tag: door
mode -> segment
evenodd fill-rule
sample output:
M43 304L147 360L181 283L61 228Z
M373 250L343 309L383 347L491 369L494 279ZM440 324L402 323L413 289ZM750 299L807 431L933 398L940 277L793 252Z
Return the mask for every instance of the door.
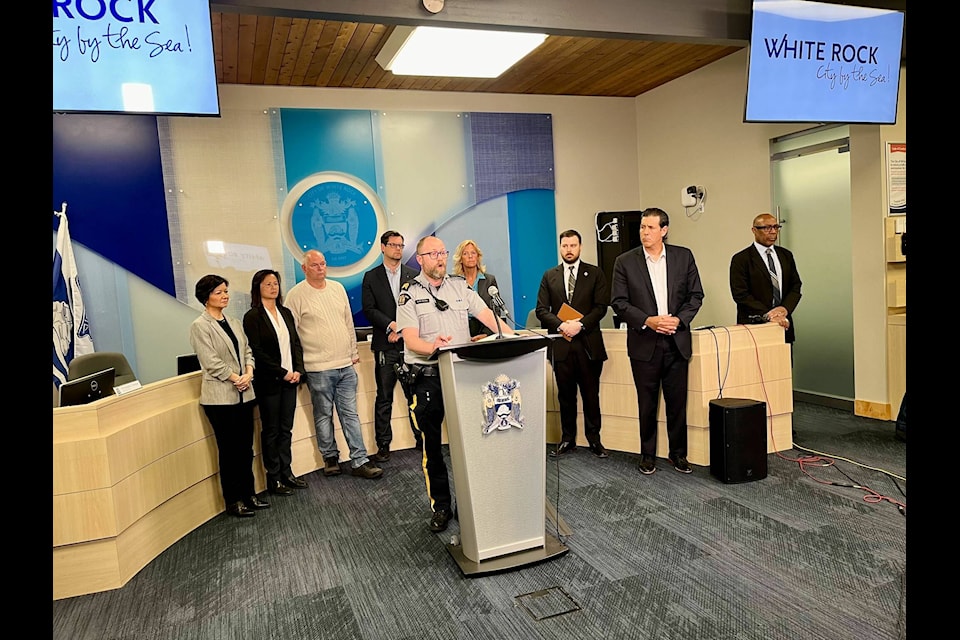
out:
M855 396L853 338L852 263L852 239L849 150L849 129L845 125L824 127L771 140L772 213L783 223L779 243L794 253L802 283L802 299L793 315L796 327L793 378L794 391L821 397L830 404L829 399L849 401L851 408Z

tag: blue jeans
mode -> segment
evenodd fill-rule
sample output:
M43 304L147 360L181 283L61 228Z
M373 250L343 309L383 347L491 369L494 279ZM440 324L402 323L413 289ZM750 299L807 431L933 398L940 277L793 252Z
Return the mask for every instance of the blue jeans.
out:
M307 372L306 376L313 407L314 423L318 447L324 458L336 457L339 461L339 449L334 435L333 418L334 406L336 409L341 428L348 445L353 468L359 467L369 461L363 438L357 410L357 399L358 377L353 364L342 368L313 372Z

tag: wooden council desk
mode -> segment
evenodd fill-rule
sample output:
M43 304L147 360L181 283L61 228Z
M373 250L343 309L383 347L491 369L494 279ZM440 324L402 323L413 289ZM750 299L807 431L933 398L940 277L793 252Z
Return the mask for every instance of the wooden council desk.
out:
M688 435L688 460L692 465L706 466L710 465L709 402L720 397L758 400L767 403L767 453L792 448L792 422L793 400L791 355L790 346L784 342L784 332L779 326L770 323L758 325L738 325L694 331L692 335L692 357L689 365L687 407ZM629 358L626 351L627 329L602 329L608 357L602 372L600 388L602 419L601 435L604 446L611 450L640 454L640 444L637 399ZM547 442L559 442L561 434L555 384L552 371L548 376ZM657 457L667 459L668 447L664 401L661 393L658 414ZM578 445L588 445L583 433L582 405L578 405Z
M216 440L199 404L200 372L154 382L126 394L112 396L87 405L53 409L53 599L59 599L120 588L153 559L191 531L225 510L218 479ZM717 397L723 382L723 396L764 400L772 417L768 431L768 452L791 448L792 381L789 346L783 343L783 331L774 325L732 326L694 333L688 400L689 462L709 466L709 401ZM601 378L602 434L606 448L639 454L636 396L625 345L626 330L604 329L608 358ZM300 387L292 443L294 474L303 475L324 467L313 430L311 401L306 385ZM375 450L373 411L376 387L369 343L360 343L358 411L368 452ZM399 385L395 391L392 450L410 449L415 445ZM547 442L559 442L560 431L553 374L547 366ZM265 489L258 434L254 439L256 490ZM666 457L665 420L661 401L658 456ZM336 437L342 453L349 450L336 422Z

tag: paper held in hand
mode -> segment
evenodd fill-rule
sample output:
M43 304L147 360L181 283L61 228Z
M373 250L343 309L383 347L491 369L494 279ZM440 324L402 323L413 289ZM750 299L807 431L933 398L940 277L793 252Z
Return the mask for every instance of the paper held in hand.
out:
M578 311L567 303L563 303L557 314L558 317L564 322L580 320L584 315ZM563 337L568 341L572 341L572 338L564 335Z

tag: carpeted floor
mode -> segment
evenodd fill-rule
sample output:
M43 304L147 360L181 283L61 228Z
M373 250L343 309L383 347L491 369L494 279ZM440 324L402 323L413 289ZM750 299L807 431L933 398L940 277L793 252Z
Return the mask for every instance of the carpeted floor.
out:
M845 411L799 402L795 404L796 449L768 455L768 477L754 482L724 485L702 466L683 476L662 459L652 477L637 473L637 455L614 452L604 461L581 449L547 465L547 493L570 533L548 520L544 526L570 549L561 557L505 573L466 578L446 548L459 529L455 520L442 535L428 531L429 513L417 450L396 452L379 481L308 474L309 488L290 497L270 497L272 508L244 521L222 514L192 532L153 561L121 589L53 602L53 638L63 640L263 640L359 638L368 640L645 639L671 640L894 639L906 638L906 444L894 437L894 423L857 417Z

